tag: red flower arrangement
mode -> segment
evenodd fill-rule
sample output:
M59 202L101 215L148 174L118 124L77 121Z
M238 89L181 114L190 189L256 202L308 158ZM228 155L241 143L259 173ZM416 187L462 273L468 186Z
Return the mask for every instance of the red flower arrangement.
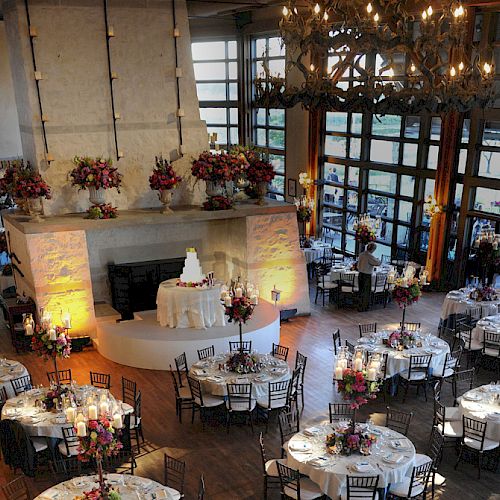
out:
M207 211L226 210L233 208L234 203L232 199L226 197L221 195L213 196L208 198L208 200L203 203L203 209Z
M45 360L58 357L63 358L69 358L71 350L71 339L64 328L57 326L50 328L46 328L36 325L31 341L31 348L37 355L44 358Z
M0 195L4 195L9 194L12 196L14 177L15 172L18 165L24 165L22 159L18 162L7 162L4 175L0 180ZM29 167L29 161L28 164Z
M87 209L87 216L84 218L91 219L109 219L116 218L118 214L117 213L117 207L113 207L110 203L106 204L95 205Z
M409 306L418 301L419 297L421 296L421 292L418 279L413 277L411 280L406 280L406 283L400 279L396 280L394 290L393 288L392 295L393 299L401 308Z
M348 400L351 401L351 408L356 409L367 403L369 399L375 399L379 388L378 382L374 381L368 381L365 372L361 371L356 371L350 368L346 368L343 372L343 380L337 380L337 386L338 392L342 394L344 400Z
M269 183L274 179L275 175L274 168L271 162L262 159L257 155L252 155L249 159L249 164L246 171L246 175L249 182L253 184L257 184L261 182Z
M71 184L84 190L91 187L106 189L116 188L118 191L122 181L122 176L116 167L112 167L112 160L108 159L93 159L89 157L75 157L73 161L76 166L70 173L71 180Z
M88 425L88 431L86 436L79 436L78 459L83 462L87 462L93 458L99 461L105 456L109 457L117 454L123 447L121 442L116 434L111 422L106 416L102 415L96 420L89 420Z
M43 197L47 199L51 199L51 194L49 186L43 179L39 173L33 168L29 162L25 163L21 160L17 162L9 163L7 167L4 175L0 180L0 192L3 194L9 194L14 198L26 200L27 199L35 199Z
M247 373L257 370L258 360L256 356L243 352L236 352L230 356L227 365L229 370L238 373Z
M160 191L173 189L182 181L181 177L176 175L174 170L171 164L161 156L159 157L155 157L155 167L152 174L149 178L150 189Z
M376 240L376 236L374 231L369 226L365 225L362 225L357 227L355 234L355 240L360 242L362 245L366 245L371 242Z
M225 313L228 317L228 322L240 323L240 325L249 321L252 315L255 305L251 303L250 298L246 296L240 298L232 297L232 306L225 306Z
M210 181L221 184L226 181L230 181L234 179L235 175L243 171L246 165L246 161L241 157L237 155L226 153L215 154L206 151L201 153L198 159L193 161L191 169L192 175L201 180Z

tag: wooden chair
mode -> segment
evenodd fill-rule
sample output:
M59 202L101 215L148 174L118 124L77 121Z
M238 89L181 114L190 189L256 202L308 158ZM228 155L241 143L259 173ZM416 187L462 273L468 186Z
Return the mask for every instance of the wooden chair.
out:
M252 396L252 383L230 383L226 385L227 391L226 410L227 408L226 419L226 426L228 433L232 420L238 415L246 415L248 418L253 433L253 412L256 406L256 401Z
M94 372L90 371L90 381L91 385L97 388L106 389L110 390L111 384L111 375L109 374Z
M197 350L199 359L199 362L215 355L215 349L213 344L212 346L205 348L199 349Z
M63 439L58 445L58 449L60 454L64 457L74 457L78 456L79 439L76 434L74 426L68 426L62 428Z
M192 410L193 399L189 385L183 387L179 387L177 378L170 364L170 371L173 383L176 400L176 414L179 418L179 422L182 423L182 410Z
M72 374L71 369L65 369L63 370L58 370L59 383L62 384L66 385L70 385L72 382ZM56 373L57 372L53 371L51 372L47 372L47 376L48 378L49 384L56 384L57 386L57 380Z
M259 436L259 441L261 456L262 471L263 479L264 499L267 500L268 496L268 489L275 489L280 487L279 476L277 466L277 462L279 461L286 464L286 459L267 459L267 458L262 431Z
M354 302L355 297L355 293L359 292L359 288L355 286L355 279L356 275L353 273L341 273L338 285L339 287L339 302L344 304L348 301L345 299L350 298Z
M164 485L168 488L173 489L180 493L181 499L184 495L185 473L185 469L186 465L185 462L168 455L165 452L164 457Z
M421 323L419 322L405 322L404 325L404 329L407 331L411 332L415 332L421 328ZM401 322L400 322L399 326L401 327L403 326Z
M324 496L318 485L306 477L302 476L298 470L293 469L282 463L278 462L277 465L280 482L280 486L282 498L292 498L298 500L304 499L311 500L322 498Z
M463 433L460 445L460 452L455 467L455 471L462 459L464 450L466 450L477 458L478 474L478 479L480 479L481 473L481 468L484 454L490 452L498 453L498 449L500 446L500 442L486 438L485 433L486 435L487 422L477 420L464 416L463 417Z
M474 359L474 362L480 353L481 354L483 347L483 343L478 341L474 339L473 335L473 331L472 327L467 327L459 331L457 340L462 343L462 347L467 356L467 362L466 366L468 369ZM454 350L456 341L452 346L452 350Z
M373 305L376 303L382 302L384 308L387 306L389 289L387 283L387 274L383 273L376 273L375 277L375 281L371 288L371 304Z
M7 500L30 500L34 497L31 496L25 476L19 476L2 487L2 491L4 495Z
M481 357L482 365L492 365L491 368L494 368L496 364L497 373L500 377L500 333L490 331L486 329L484 333L483 347L481 353Z
M342 345L341 340L340 333L340 329L337 329L332 335L333 341L333 345L334 355L337 356L340 349Z
M413 412L407 412L399 410L396 410L388 406L386 408L386 419L385 426L395 431L407 436L409 429L410 424L413 416Z
M0 414L8 398L5 386L0 386Z
M356 410L351 408L351 403L329 403L329 415L330 423L341 421L347 421L352 422L354 425L356 421Z
M297 388L297 397L301 397L301 404L302 410L304 407L304 387L305 371L307 363L308 358L297 350L295 364L295 370L300 369L300 374L298 383Z
M443 369L441 373L434 372L433 377L442 379L444 381L451 382L453 376L459 367L461 358L463 350L461 346L458 350L451 352L446 354L445 362L443 365Z
M379 476L353 476L347 475L347 500L353 499L374 500L378 499L377 487L378 489Z
M427 386L429 383L429 371L432 355L410 355L410 363L408 371L400 373L400 377L399 379L400 383L404 388L403 403L405 403L409 387L413 385L417 387L417 396L421 386L424 390L425 399L427 402Z
M137 450L140 454L140 437L144 443L144 438L142 426L142 395L140 390L137 394L134 404L134 413L130 417L130 431L134 431L135 435L135 439L137 444Z
M416 497L425 498L432 467L432 462L428 462L418 466L414 466L412 470L411 477L406 477L402 482L393 484L389 487L389 495L399 498L411 499Z
M204 429L207 414L210 410L215 409L225 404L224 398L222 398L210 395L203 395L200 382L199 381L188 376L188 382L193 399L192 410L192 423L194 423L195 412L200 411L200 419L202 423L202 428Z
M457 443L456 442L463 434L463 428L461 420L452 420L452 414L447 412L448 409L436 397L434 400L434 411L433 424L443 438L443 441L446 442L446 440L451 441L453 445ZM452 411L455 408L451 408Z
M189 375L189 371L185 352L175 358L175 362L178 380L179 387L183 387L186 382ZM186 379L183 384L183 374Z
M283 458L285 454L285 449L288 442L291 437L299 432L300 428L300 421L299 417L298 412L289 410L285 411L281 411L278 416L281 444L281 458Z
M54 478L58 482L62 482L78 476L82 475L82 463L77 456L61 457L55 456L49 463L49 467Z
M314 267L315 278L316 280L315 286L316 284L315 304L317 304L317 300L320 293L322 297L322 305L325 306L325 296L328 297L328 302L330 302L333 295L337 290L338 284L330 281L327 277L329 271L327 267L322 264L316 264Z
M108 473L112 473L127 474L134 475L134 471L137 466L135 459L134 454L132 449L120 449L116 454L109 456L104 456L103 463L103 471Z
M289 347L281 346L283 345L275 344L273 342L272 349L272 353L271 351L272 356L283 361L287 361L287 359L289 351Z
M355 350L355 345L347 340L345 340L345 345L347 348L349 353L354 354Z
M376 323L359 324L359 336L360 338L367 334L374 333L378 332L377 331L377 323L375 322Z
M475 374L475 368L470 368L472 369L456 371L452 378L452 392L454 400L454 406L458 406L458 399L461 395L467 391L471 390L474 386Z
M468 327L472 329L476 326L478 321L483 317L483 313L481 305L477 307L474 307L467 310L466 317L466 323Z
M134 407L137 396L137 383L122 376L122 401Z
M15 396L23 393L28 390L31 390L33 387L32 379L30 374L23 376L11 380L11 385L13 389Z
M230 353L240 352L241 350L245 353L246 353L250 354L252 350L252 341L230 341L229 343Z
M272 412L275 411L280 411L289 408L289 399L291 380L284 381L268 382L268 393L267 398L262 398L257 400L257 408L258 414L264 415L266 420L266 432L267 432L269 420Z

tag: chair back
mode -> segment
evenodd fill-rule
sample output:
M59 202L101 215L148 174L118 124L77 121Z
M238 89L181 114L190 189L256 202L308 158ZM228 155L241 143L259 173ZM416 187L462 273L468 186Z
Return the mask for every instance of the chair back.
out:
M359 324L359 334L360 338L364 336L363 335L371 333L376 333L377 331L377 323L375 322L376 323Z
M300 377L299 384L302 385L304 384L305 369L307 364L307 356L304 355L297 351L295 363L295 369L300 369Z
M288 405L290 406L292 401L296 401L297 399L297 394L299 390L300 376L301 372L301 368L299 367L293 371L288 391Z
M429 443L429 447L427 451L427 455L431 458L433 464L433 468L437 469L442 458L442 454L444 446L445 440L444 436L441 434L435 425L432 430L430 439Z
M56 456L49 462L49 466L53 476L56 481L61 482L78 476L82 474L82 463L77 456L66 457Z
M463 433L462 442L467 438L474 441L478 443L478 447L482 452L484 444L487 422L480 421L463 415Z
M215 349L213 344L212 346L200 349L197 350L199 359L201 361L210 357L213 357L215 354Z
M193 399L195 403L202 407L204 406L203 402L203 398L200 381L196 379L194 379L188 376L188 382Z
M171 365L169 365L170 369L170 373L172 378L176 399L179 399L180 397L179 389L178 384L177 377L176 377Z
M227 390L228 406L228 410L233 412L233 409L237 409L239 411L245 410L252 411L252 383L231 383L226 385ZM248 404L248 407L245 405Z
M0 414L8 398L5 386L0 386Z
M354 286L355 276L357 276L353 273L341 273L340 276L340 286L343 287L347 288L347 290L341 290L345 293L346 292L350 292L350 293L354 292Z
M381 376L382 380L385 380L387 377L387 373L388 363L389 353L387 352L383 352L381 358L380 369L379 369Z
M25 477L26 476L19 476L2 487L2 491L4 495L7 500L31 500L31 496L29 490Z
M72 380L72 374L71 369L66 369L62 370L57 371L59 379L59 383L62 384L67 384L67 385L71 384ZM47 376L48 378L49 384L55 384L57 385L58 383L56 375L56 371L51 371L53 372L47 372Z
M72 455L76 455L76 450L79 444L79 439L76 434L74 426L70 426L64 427L62 429L63 438L66 449L66 456L68 457ZM73 450L70 449L73 448Z
M332 335L333 342L333 346L334 354L337 355L340 348L342 346L340 334L340 329L337 329Z
M293 498L297 500L301 500L300 487L300 471L293 469L282 463L278 461L277 465L280 482L281 493L283 498Z
M333 263L334 257L334 249L331 247L325 247L323 251L322 263L326 266L331 267Z
M345 345L348 349L348 351L352 354L354 354L355 350L355 345L350 342L346 339L345 341Z
M444 432L444 427L446 420L446 408L444 404L439 401L439 399L435 397L434 400L434 419L433 424L437 426L438 425L440 425L442 429L442 432Z
M419 374L423 374L425 379L427 379L429 375L429 369L432 357L432 353L431 355L410 355L410 362L408 375L408 379L412 381L412 375Z
M474 385L474 381L475 369L471 368L472 369L455 371L452 380L452 392L454 399L454 403L455 405L459 397L465 392L472 389Z
M31 390L33 386L32 381L31 375L29 373L28 375L22 376L11 380L11 385L16 396L25 392L26 391Z
M133 450L131 448L127 450L121 449L115 454L108 456L104 456L103 465L103 471L110 473L114 473L127 474L134 475L134 470L136 466Z
M285 381L269 382L268 391L268 409L286 408L289 404L290 387L292 380Z
M413 494L413 490L420 490L423 488L422 494L424 499L427 488L427 485L432 468L434 462L430 461L418 466L414 466L412 472L410 481L409 486L408 496L405 498L411 498L417 495Z
M452 370L454 374L459 367L461 358L463 351L461 346L456 350L446 354L445 362L443 366L443 371L442 376L445 376L446 370Z
M133 406L135 402L137 395L137 383L122 376L122 401Z
M265 476L267 473L266 466L267 460L267 456L264 443L263 434L264 433L260 432L259 439L260 452L261 456L262 471Z
M185 352L175 358L175 362L178 379L179 386L183 388L183 372L186 377L187 377L189 372L187 363L186 354Z
M139 423L141 418L142 412L142 394L140 390L137 394L133 407L134 407L134 411L135 421L137 423Z
M199 484L197 500L204 500L206 491L205 484L204 476L205 475L201 474Z
M347 475L347 499L359 499L368 500L370 499L375 500L377 497L377 491L379 479L379 476L351 476Z
M110 385L111 375L109 374L94 372L90 371L90 382L92 386L99 388L106 389L110 390Z
M168 487L173 488L181 494L181 498L184 494L185 470L185 462L174 458L164 453L164 484Z
M474 328L479 320L481 319L482 315L482 308L483 307L479 306L478 307L474 307L469 309L467 312L467 324L469 327Z
M372 290L375 294L376 293L384 292L386 289L387 278L387 274L383 273L376 273L375 278L375 282L373 286L372 285Z
M396 410L388 406L387 405L386 412L386 421L385 426L402 434L406 436L408 432L411 421L413 416L413 412L407 412L399 410Z
M421 323L419 322L405 322L404 324L404 328L406 331L415 332L421 328ZM402 327L403 326L401 322L399 323L400 327Z
M330 423L337 421L349 421L355 424L356 420L356 410L351 408L351 403L329 403L329 413Z
M289 350L289 348L281 345L275 344L273 342L272 349L272 356L278 359L280 359L284 361L287 361L288 354Z
M494 332L486 329L484 332L483 350L483 354L494 357L500 357L500 333Z
M230 352L233 353L242 351L246 353L250 354L252 350L252 341L230 341L229 344Z
M281 445L284 445L286 441L299 432L300 426L300 422L298 412L289 410L285 411L281 411L278 416L279 425L280 431Z

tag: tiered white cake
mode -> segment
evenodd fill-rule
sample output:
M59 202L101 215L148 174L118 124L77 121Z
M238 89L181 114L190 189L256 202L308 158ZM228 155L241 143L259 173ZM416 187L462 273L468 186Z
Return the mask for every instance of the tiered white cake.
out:
M187 254L183 271L180 277L180 281L186 283L192 282L193 283L201 282L206 277L202 273L202 269L198 258L197 253L195 248L189 248L185 250Z

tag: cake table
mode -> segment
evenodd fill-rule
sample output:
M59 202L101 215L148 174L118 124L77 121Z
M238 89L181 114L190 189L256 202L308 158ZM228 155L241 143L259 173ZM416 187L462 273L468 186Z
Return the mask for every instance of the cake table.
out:
M216 326L225 326L224 309L220 301L221 285L216 284L212 287L202 288L187 287L177 286L177 279L173 279L165 281L160 284L157 295L157 319L161 326L173 328L187 328L204 329Z

